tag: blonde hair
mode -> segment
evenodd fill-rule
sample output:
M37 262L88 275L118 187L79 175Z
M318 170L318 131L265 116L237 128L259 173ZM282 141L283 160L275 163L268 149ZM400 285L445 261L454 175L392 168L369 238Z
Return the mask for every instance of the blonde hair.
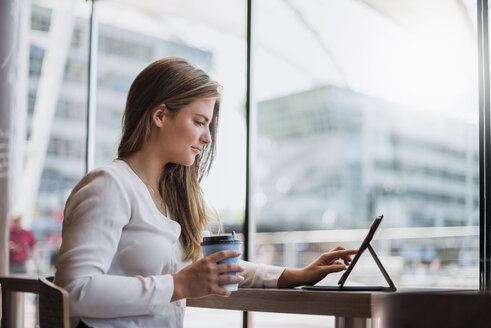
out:
M142 145L149 140L152 130L152 109L161 104L165 104L167 109L173 113L177 113L180 109L194 101L204 99L216 99L212 118L209 127L212 142L204 147L202 152L197 156L193 165L189 166L174 164L168 164L163 168L159 184L159 191L172 219L179 223L181 227L180 241L184 251L184 260L197 260L202 254L201 249L202 231L207 229L212 218L207 215L200 184L201 179L208 173L215 155L215 145L220 103L220 94L221 86L210 78L205 72L192 66L189 62L182 58L165 58L154 62L145 68L134 80L128 93L127 101L122 123L122 136L118 150L118 158L125 157L141 149Z

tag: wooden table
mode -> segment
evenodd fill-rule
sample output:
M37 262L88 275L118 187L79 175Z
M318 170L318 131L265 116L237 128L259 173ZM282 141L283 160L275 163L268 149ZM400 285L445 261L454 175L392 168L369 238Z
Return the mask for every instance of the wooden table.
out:
M194 307L246 311L322 315L336 316L335 322L337 327L365 327L368 319L372 318L372 296L375 292L352 292L310 291L297 288L291 289L271 289L249 288L239 288L239 290L233 293L230 297L226 298L218 296L209 296L198 299L187 299L187 306Z
M374 306L376 300L384 295L399 294L429 294L434 295L452 293L463 293L476 292L471 290L451 289L419 288L415 289L404 288L394 292L389 292L317 291L303 290L299 288L289 289L240 288L228 298L217 296L209 296L198 299L187 299L187 306L216 309L222 309L257 312L289 313L296 314L328 315L335 317L335 326L339 328L357 327L371 327L371 318L376 316L377 310Z
M334 316L336 327L341 328L354 328L370 326L371 318L376 316L379 309L375 308L379 299L392 295L409 293L413 295L457 293L467 294L477 292L472 290L452 289L429 289L425 288L413 289L399 289L396 293L390 292L319 291L304 290L299 288L285 289L239 288L239 290L232 293L231 297L209 296L198 299L187 299L187 306L215 309L223 309L243 311L322 315ZM0 281L2 296L2 327L7 327L8 314L12 313L11 306L15 304L11 298L10 292L21 292L38 293L39 284L38 280L32 277L14 277L0 277Z

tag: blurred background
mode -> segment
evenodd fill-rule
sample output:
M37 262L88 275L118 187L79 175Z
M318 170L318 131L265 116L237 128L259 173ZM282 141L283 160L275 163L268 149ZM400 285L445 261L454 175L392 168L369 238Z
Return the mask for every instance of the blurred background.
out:
M251 165L257 262L293 267L304 267L323 252L339 245L357 249L376 215L386 216L372 244L397 287L432 287L479 288L479 154L476 2L463 0L256 0L253 13L252 92L257 117L254 148L255 162ZM243 0L139 0L97 0L98 46L96 137L95 167L103 165L115 158L127 90L137 73L155 59L180 55L206 71L224 87L215 165L202 186L210 209L218 214L226 232L243 232L246 184L246 123L245 119L247 2ZM19 18L17 44L18 58L16 108L12 111L11 208L24 214L24 224L37 238L40 261L29 260L28 269L31 274L52 274L61 238L64 204L73 187L85 173L85 150L88 80L88 64L91 3L83 0L19 0L14 9ZM254 313L253 327L325 327L333 324L331 317ZM185 327L215 327L218 315L224 326L241 327L242 312L188 308ZM385 284L383 278L369 254L364 254L346 284ZM336 284L340 274L332 274L324 282Z

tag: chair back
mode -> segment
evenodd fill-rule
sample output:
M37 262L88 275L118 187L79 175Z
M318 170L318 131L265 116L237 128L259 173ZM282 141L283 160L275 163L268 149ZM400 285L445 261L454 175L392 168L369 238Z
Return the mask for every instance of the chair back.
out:
M67 291L53 283L53 277L41 277L39 280L39 320L40 328L70 328L69 311L69 295Z
M12 322L16 322L17 318L16 319L17 303L17 295L14 293L31 293L38 294L39 283L38 279L26 276L0 276L0 285L2 286L1 293L1 314L1 322L0 327L8 327L12 326Z
M16 311L18 310L15 305L16 299L14 293L33 293L39 295L39 304L38 308L39 318L39 328L70 328L69 319L69 299L68 292L62 288L53 284L53 277L46 278L42 277L40 279L24 276L8 276L6 277L0 277L1 293L1 307L0 316L1 322L0 327L10 327L16 320Z

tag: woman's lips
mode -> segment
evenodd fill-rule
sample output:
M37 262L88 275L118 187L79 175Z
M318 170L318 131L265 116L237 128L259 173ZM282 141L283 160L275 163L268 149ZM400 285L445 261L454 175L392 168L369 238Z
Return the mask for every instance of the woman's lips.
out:
M193 147L192 145L191 149L196 153L199 154L201 151L201 149L197 147Z

